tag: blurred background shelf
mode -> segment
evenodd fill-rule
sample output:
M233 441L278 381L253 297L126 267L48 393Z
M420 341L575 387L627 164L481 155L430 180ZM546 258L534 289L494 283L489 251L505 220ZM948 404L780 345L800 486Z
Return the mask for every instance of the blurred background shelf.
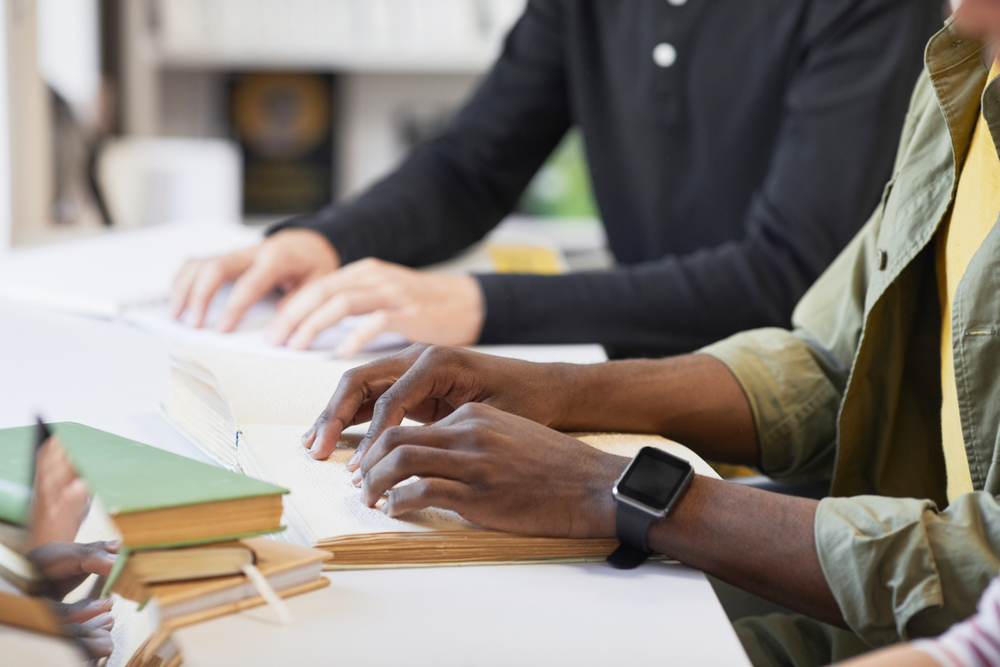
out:
M441 131L500 53L505 36L525 8L526 0L0 0L4 3L11 107L10 163L12 171L9 232L0 219L0 251L7 247L72 238L111 229L159 224L200 211L206 216L234 212L251 225L269 222L357 194L389 172L417 146ZM582 139L572 132L535 178L517 211L521 215L592 220L595 216ZM213 189L198 184L225 183Z

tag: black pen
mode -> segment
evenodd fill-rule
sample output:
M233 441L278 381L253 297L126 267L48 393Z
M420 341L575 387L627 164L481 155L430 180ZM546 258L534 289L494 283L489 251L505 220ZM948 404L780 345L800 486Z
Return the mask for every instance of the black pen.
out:
M30 482L33 488L34 486L35 475L37 474L37 463L38 453L40 449L48 439L52 437L52 433L40 416L36 416L37 423L35 430L34 452L31 465L32 474L30 478Z

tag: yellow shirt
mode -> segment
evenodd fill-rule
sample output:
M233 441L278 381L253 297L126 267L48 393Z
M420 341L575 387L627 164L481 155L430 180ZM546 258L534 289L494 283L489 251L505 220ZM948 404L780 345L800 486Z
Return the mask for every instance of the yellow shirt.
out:
M936 270L942 317L941 329L942 397L941 419L943 448L947 474L947 494L949 502L973 489L959 411L952 345L952 303L956 289L972 258L995 223L1000 213L1000 160L987 123L981 113L973 133L970 149L960 175L952 213L942 226L936 236ZM991 81L1000 71L1000 64L995 62L988 77Z

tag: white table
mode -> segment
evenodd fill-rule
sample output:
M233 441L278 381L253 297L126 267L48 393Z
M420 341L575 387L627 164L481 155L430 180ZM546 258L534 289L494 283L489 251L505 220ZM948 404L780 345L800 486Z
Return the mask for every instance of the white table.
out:
M652 563L633 571L616 571L602 564L493 566L330 572L331 587L289 600L296 624L281 628L269 608L258 608L179 631L176 635L188 665L336 664L341 665L608 665L623 661L643 664L748 666L749 662L704 575L679 565ZM167 345L148 334L110 322L73 317L0 301L0 428L28 424L38 412L49 421L78 421L206 462L207 458L174 431L155 412L167 386Z

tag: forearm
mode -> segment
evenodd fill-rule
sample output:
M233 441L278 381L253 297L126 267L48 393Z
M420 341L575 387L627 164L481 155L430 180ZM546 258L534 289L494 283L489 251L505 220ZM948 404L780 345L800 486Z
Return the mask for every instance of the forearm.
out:
M754 421L748 402L737 380L722 362L708 355L695 354L660 360L630 360L591 365L555 365L552 390L563 396L556 420L548 425L561 430L574 431L593 430L656 433L669 437L693 448L700 454L714 460L755 465L759 457Z
M651 548L706 572L743 589L803 614L840 627L846 627L838 606L822 571L815 544L814 523L817 501L771 493L734 483L697 476L673 513L665 520L653 525L649 535Z

